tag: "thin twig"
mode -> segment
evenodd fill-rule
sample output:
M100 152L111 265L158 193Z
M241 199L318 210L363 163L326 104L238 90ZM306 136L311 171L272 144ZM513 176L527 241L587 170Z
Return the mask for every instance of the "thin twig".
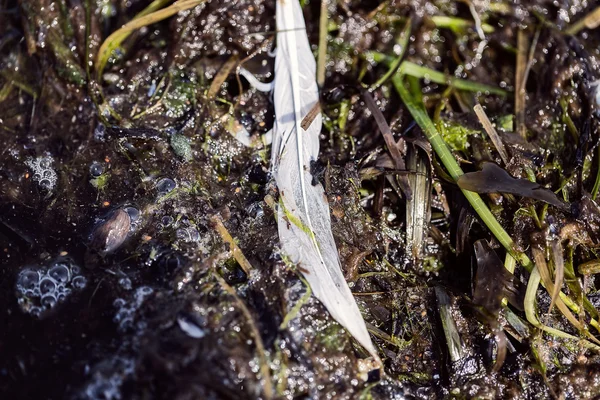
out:
M238 60L238 55L234 54L225 62L214 77L208 91L207 96L210 99L214 98L217 94L221 87L237 64Z
M585 28L590 29L594 29L600 26L600 7L598 7L589 13L584 17L573 24L565 30L565 34L570 35L576 35L580 31Z
M229 245L232 252L234 258L238 263L247 276L253 268L233 238L223 224L221 218L215 215L210 219L223 241Z
M525 98L526 94L525 87L526 64L527 50L529 43L528 38L524 31L520 29L517 34L517 56L515 78L516 83L515 88L515 109L516 125L517 131L522 138L526 139L525 112Z
M270 369L266 355L264 345L259 331L254 322L254 318L245 304L232 287L217 273L213 269L213 274L223 289L235 299L235 301L242 312L248 323L253 336L254 336L256 347L260 361L260 367L263 383L263 391L266 399L272 399L274 393L271 378Z
M372 96L368 91L364 90L363 93L363 98L374 118L382 134L391 156L395 164L397 170L406 170L404 160L400 151L405 151L406 147L405 141L401 138L396 143L392 131L379 108L375 102ZM409 200L412 196L412 192L409 185L407 176L400 176L398 179L404 193Z
M498 134L481 105L477 104L474 108L476 114L484 128L489 137L496 148L501 158L505 165L508 165L509 159L508 155L504 146Z
M328 0L321 0L320 16L319 23L319 39L317 61L317 83L320 88L322 88L324 84L325 79L327 51L327 44L328 32L327 28L328 22Z

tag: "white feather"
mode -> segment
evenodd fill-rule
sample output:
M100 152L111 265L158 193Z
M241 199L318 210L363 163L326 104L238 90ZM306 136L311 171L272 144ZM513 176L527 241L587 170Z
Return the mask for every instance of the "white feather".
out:
M315 295L325 306L333 317L380 363L376 350L372 343L364 321L353 296L343 276L337 250L332 233L328 202L321 184L311 185L310 163L318 159L320 134L323 116L319 113L305 131L301 126L302 120L319 101L318 88L315 77L316 65L306 34L304 18L298 0L277 0L276 12L277 28L277 50L275 64L274 93L275 119L271 162L273 171L280 195L280 205L278 215L279 234L283 252L300 266Z

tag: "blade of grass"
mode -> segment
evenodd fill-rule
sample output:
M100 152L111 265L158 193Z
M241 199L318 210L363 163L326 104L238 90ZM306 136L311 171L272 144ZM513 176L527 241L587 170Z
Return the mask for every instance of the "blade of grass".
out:
M248 275L253 268L229 232L223 224L222 219L216 215L211 218L211 222L221 237L224 242L228 244L232 252L234 258L247 275Z
M505 165L507 165L509 161L509 158L505 148L498 134L481 105L477 104L474 108L474 110L480 122L496 148L501 158Z
M407 153L407 166L409 173L408 182L411 189L412 197L406 201L406 241L409 252L412 256L413 262L422 258L424 245L427 235L430 218L431 182L429 163L428 157L421 152L416 146L410 146Z
M546 289L550 293L554 291L554 284L551 279L550 272L547 265L544 254L540 249L536 248L532 248L535 264L538 271ZM559 299L556 305L562 313L573 326L580 331L584 330L583 326L568 309L560 299ZM548 309L548 313L550 313L552 309Z
M598 259L593 259L595 260L591 260L579 265L578 268L579 273L583 275L592 275L600 273L600 260Z
M1 103L8 98L8 97L12 91L13 86L11 82L6 82L2 87L0 90L0 103Z
M554 240L551 245L552 254L552 258L554 265L554 273L555 277L554 282L554 289L551 295L551 303L549 309L551 311L557 299L564 280L564 266L563 249L560 240Z
M156 11L154 10L167 3L164 1L156 1L152 3L132 20L121 27L106 38L99 49L96 59L96 68L97 78L99 79L111 55L133 31L140 28L163 20L177 13L195 7L206 0L182 0L176 2L170 6Z
M238 59L238 55L234 54L224 63L215 76L209 88L207 95L208 99L213 99L219 91L222 85L227 79L230 74L236 66Z
M39 98L38 97L37 90L27 83L20 80L21 74L6 69L1 71L0 72L0 76L2 76L7 82L25 92L35 99Z
M363 98L368 108L371 112L383 137L392 158L395 166L398 171L404 171L406 168L401 152L405 152L406 148L406 142L401 138L397 143L389 126L378 106L369 92L365 90L363 93ZM403 192L409 200L412 196L412 191L406 176L399 176L398 180Z
M514 272L516 265L516 261L514 257L508 252L507 252L505 256L505 258L504 267L512 274L514 274ZM508 302L508 298L503 298L502 301L503 306L507 306Z
M450 29L454 32L460 32L472 27L476 28L475 23L466 19L459 18L455 17L443 16L432 16L431 21L439 28L446 28ZM482 31L485 33L490 33L494 32L494 27L488 24L483 23L485 24L481 24Z
M213 275L224 290L233 297L239 308L247 321L253 336L260 363L259 367L262 378L263 393L266 399L272 399L274 395L274 391L271 380L271 374L269 364L264 345L257 326L251 313L242 300L238 295L233 287L230 286L217 272L213 270Z
M376 83L371 86L369 90L373 91L377 89L386 82L389 80L392 75L396 73L396 72L400 66L406 50L408 46L412 24L410 17L407 21L404 29L400 36L400 37L396 44L400 46L400 50L395 60L390 63L388 71L384 75L378 79Z
M523 30L519 29L517 35L517 55L515 75L515 107L514 105L517 131L522 138L526 138L525 113L525 98L526 94L525 89L526 62L527 50L529 43L528 38Z
M596 200L598 193L600 189L600 146L598 146L597 153L597 160L598 164L597 166L598 170L597 170L595 182L592 191L592 200Z
M581 19L574 23L569 27L565 30L565 34L570 35L576 35L580 31L585 28L590 29L594 29L600 25L600 7L597 7Z
M502 89L495 87L463 79L456 78L448 76L441 72L436 71L426 67L421 66L411 62L404 61L400 68L400 73L422 79L427 79L436 83L449 85L457 89L475 92L487 93L505 96L507 92Z
M447 85L456 89L473 92L488 93L506 97L506 91L500 88L463 79L453 77L427 67L421 66L409 61L403 61L395 75L405 75L412 76L419 79L425 79L435 83ZM378 63L383 63L389 66L397 59L378 52L366 52L366 58Z
M456 362L463 358L464 354L463 347L463 343L460 337L456 323L452 314L451 299L447 292L443 288L436 286L435 288L435 292L438 304L438 309L450 358L452 362Z
M529 323L538 328L554 336L572 340L580 342L585 347L596 351L600 351L600 347L586 340L582 340L572 335L557 329L543 325L537 318L535 308L535 303L537 292L541 279L540 273L535 266L531 272L527 287L524 304L526 317Z
M325 79L327 51L328 33L327 24L328 26L328 0L321 0L320 14L319 23L319 36L317 60L317 83L320 88L322 88L324 84Z
M301 309L306 303L312 295L312 291L307 281L303 278L301 274L297 274L303 283L306 288L306 292L304 294L292 308L285 316L282 322L279 327L279 330L285 330L288 326L291 321L296 318Z

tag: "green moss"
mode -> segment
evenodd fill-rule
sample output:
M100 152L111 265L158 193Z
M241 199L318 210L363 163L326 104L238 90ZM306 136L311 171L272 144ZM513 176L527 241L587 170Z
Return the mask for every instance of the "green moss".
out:
M184 135L178 134L173 134L171 137L170 144L174 151L176 155L183 159L185 162L189 161L193 158L192 153L191 147L188 140Z
M176 75L171 78L170 89L163 101L166 111L166 115L171 118L181 118L190 110L195 100L195 83L191 80L184 76Z
M346 345L348 338L347 334L344 330L340 325L336 323L331 323L327 328L320 332L319 336L317 338L326 350L334 352L338 352L343 351Z
M513 132L514 130L514 122L513 124L514 116L511 114L503 116L502 116L497 119L496 122L497 127L502 130L506 132Z
M62 40L58 33L53 30L50 30L47 37L56 61L56 70L59 75L65 79L79 86L83 86L86 82L85 73L83 69L78 63L71 51Z
M437 123L437 127L443 139L453 151L466 152L469 145L469 136L481 133L478 131L469 129L459 124L442 120Z
M105 173L97 177L90 180L90 184L97 189L101 191L105 189L109 179L109 174Z
M424 270L430 272L439 272L444 266L441 260L433 256L428 256L423 259L423 261L422 265Z

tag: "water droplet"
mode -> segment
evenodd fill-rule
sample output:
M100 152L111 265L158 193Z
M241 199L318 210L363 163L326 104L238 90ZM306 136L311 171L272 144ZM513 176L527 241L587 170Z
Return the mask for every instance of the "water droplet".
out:
M125 300L121 298L118 298L113 301L113 305L115 308L119 308L123 307L126 303L126 301Z
M106 128L104 124L100 123L96 126L96 127L94 131L94 138L99 141L104 141L106 132Z
M25 289L34 289L39 282L40 278L38 273L39 272L27 269L20 272L17 282L17 286L18 285Z
M57 303L57 299L52 295L47 295L41 298L41 302L42 306L46 308L46 309L50 309L54 307Z
M138 289L138 294L142 294L140 295L145 296L152 294L150 293L153 293L153 289L151 287L145 286L143 286Z
M176 188L176 182L169 178L163 178L157 182L156 187L159 195L164 195L170 192L174 189Z
M124 277L119 280L119 284L123 289L127 290L131 290L132 288L132 284L131 280L127 277Z
M163 226L166 227L170 226L173 222L174 221L173 217L169 216L163 216L161 220Z
M72 281L72 285L74 289L80 290L86 287L87 281L85 277L81 276L76 276Z
M124 208L124 211L129 215L131 222L134 222L138 220L140 216L140 212L137 208L129 206Z
M98 162L95 161L90 165L89 172L92 177L99 177L104 172L104 168L103 165Z
M45 278L40 281L40 291L42 294L46 294L55 291L56 287L56 283L50 278Z
M65 283L69 281L70 276L69 268L64 264L57 264L51 268L49 272L49 276L56 280L58 282Z

